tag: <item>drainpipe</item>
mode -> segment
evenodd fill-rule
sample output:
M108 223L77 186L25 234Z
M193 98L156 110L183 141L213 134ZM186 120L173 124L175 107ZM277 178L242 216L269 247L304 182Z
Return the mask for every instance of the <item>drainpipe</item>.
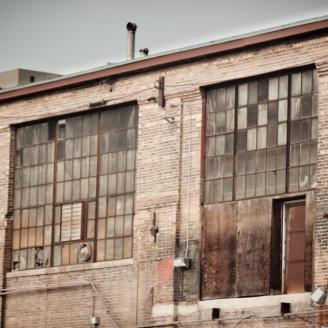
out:
M134 59L135 55L135 34L137 27L138 26L134 23L129 22L126 26L128 34L128 43L127 52L128 60L130 60Z

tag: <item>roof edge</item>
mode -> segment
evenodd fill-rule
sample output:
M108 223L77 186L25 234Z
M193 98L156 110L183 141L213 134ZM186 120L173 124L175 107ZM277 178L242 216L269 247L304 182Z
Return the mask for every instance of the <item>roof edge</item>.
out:
M94 81L100 79L129 74L134 74L144 70L147 70L164 66L179 64L184 62L197 60L205 57L230 51L240 50L240 49L265 43L295 37L327 30L328 32L328 18L326 17L322 20L316 20L297 25L297 22L283 26L277 29L262 31L258 34L251 33L234 38L224 39L220 41L212 42L191 48L180 49L175 52L164 53L121 63L115 65L102 67L95 70L83 72L33 84L0 92L0 102L26 96L34 95L38 93L50 91Z

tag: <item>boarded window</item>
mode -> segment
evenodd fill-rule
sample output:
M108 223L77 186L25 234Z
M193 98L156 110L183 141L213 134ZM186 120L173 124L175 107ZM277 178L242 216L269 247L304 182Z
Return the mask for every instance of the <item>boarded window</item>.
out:
M72 204L66 204L61 206L61 233L60 237L61 241L65 241L80 240L81 238L81 230L82 220L83 208L82 203L74 203Z

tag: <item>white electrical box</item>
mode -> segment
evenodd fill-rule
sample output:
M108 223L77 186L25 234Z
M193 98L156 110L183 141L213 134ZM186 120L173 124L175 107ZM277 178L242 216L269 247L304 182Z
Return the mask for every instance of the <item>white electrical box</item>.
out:
M175 258L173 263L175 268L190 268L191 264L191 259L184 257L178 257L180 258Z
M90 324L93 325L99 325L100 323L100 318L95 316L91 316L90 319Z

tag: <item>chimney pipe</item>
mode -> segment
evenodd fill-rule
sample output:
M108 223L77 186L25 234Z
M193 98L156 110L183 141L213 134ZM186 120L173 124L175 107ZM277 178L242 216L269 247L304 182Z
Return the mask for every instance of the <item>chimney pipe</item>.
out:
M138 26L134 23L129 22L126 26L128 33L128 48L127 50L128 60L130 60L134 59L135 55L135 34L137 27Z

